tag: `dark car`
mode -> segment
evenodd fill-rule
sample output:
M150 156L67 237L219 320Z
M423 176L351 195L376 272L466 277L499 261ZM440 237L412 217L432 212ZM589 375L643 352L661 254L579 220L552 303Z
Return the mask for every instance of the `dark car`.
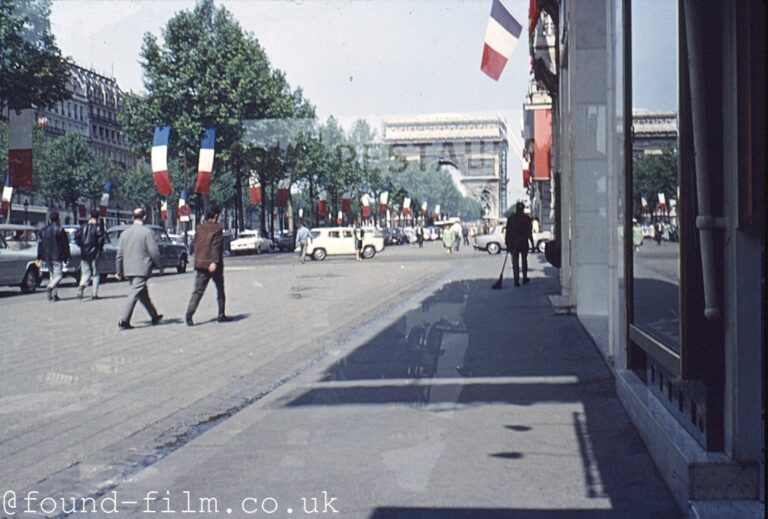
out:
M279 252L286 251L294 251L295 247L295 235L292 233L281 233L274 238L273 241L275 247Z
M161 260L160 269L175 268L179 274L186 272L189 259L189 253L187 248L182 244L174 243L164 228L154 225L146 225L152 230L160 252ZM121 225L112 227L107 230L107 234L110 243L104 247L105 256L111 257L114 264L120 236L122 232L129 228L129 225Z

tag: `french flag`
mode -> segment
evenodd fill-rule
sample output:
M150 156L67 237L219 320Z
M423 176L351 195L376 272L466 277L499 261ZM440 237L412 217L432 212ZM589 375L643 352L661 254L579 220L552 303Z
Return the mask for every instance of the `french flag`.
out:
M167 220L168 216L168 205L166 200L162 200L164 201L161 201L160 210L160 219L164 222Z
M411 199L407 197L405 197L403 202L402 211L403 215L407 218L410 214L410 209Z
M190 207L186 202L186 191L182 190L179 195L178 210L178 214L180 222L189 222L190 220L191 211Z
M11 207L11 204L13 192L13 188L10 183L10 173L6 176L6 181L2 193L2 200L0 210L0 215L8 216L8 213Z
M480 70L493 79L498 80L521 34L522 26L498 0L493 0L491 12L486 31Z
M215 128L209 127L205 129L201 139L198 172L194 189L195 193L199 193L205 195L209 194L210 190L211 173L213 168L215 141Z
M13 187L32 187L33 167L33 149L32 139L35 123L34 109L24 109L17 112L12 107L8 112L9 143L8 150L8 161L9 185Z
M109 204L110 194L112 186L112 182L108 180L103 183L103 191L99 207L99 215L102 217L106 217Z
M151 153L151 161L154 181L160 195L167 196L173 193L173 189L170 182L167 163L167 153L170 130L170 126L159 126L155 128Z

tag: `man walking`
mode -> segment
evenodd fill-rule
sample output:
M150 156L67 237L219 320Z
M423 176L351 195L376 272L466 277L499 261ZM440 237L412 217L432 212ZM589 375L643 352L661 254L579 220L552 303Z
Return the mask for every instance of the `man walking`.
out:
M418 246L419 248L423 248L424 238L424 228L422 225L418 225L416 229L416 235Z
M99 274L97 262L102 252L106 237L103 224L98 221L99 215L99 211L95 210L90 212L90 219L77 230L75 234L75 241L81 250L81 278L78 290L78 299L83 299L84 289L92 278L92 300L98 299Z
M527 262L528 248L529 242L532 242L532 223L530 217L524 213L525 206L523 202L518 202L515 207L515 212L507 219L505 241L507 249L512 256L514 279L514 285L519 288L520 259L522 256L522 263L523 283L527 284L529 281L527 274L528 267Z
M118 326L122 329L131 329L130 320L137 301L142 303L150 315L152 325L158 324L163 316L157 312L149 297L147 282L151 274L153 266L160 266L160 253L151 229L143 225L146 217L143 208L138 208L133 211L133 225L123 232L119 241L116 262L117 279L126 278L130 285L130 291Z
M461 243L463 238L463 229L461 224L457 221L452 224L451 229L454 235L454 247L456 252L459 252Z
M69 261L70 257L70 253L69 242L66 233L59 224L59 213L54 210L49 214L49 223L40 232L40 240L38 244L36 263L37 268L40 269L43 261L47 262L49 270L49 280L47 286L47 297L50 302L54 302L59 300L57 287L63 278L63 264Z
M229 322L233 319L225 314L225 296L223 266L223 229L218 221L221 211L217 205L211 205L205 213L205 222L196 228L194 241L195 259L194 266L196 273L193 291L187 309L185 319L188 326L194 326L193 317L196 310L208 284L209 280L213 279L216 288L218 308L217 322Z
M306 252L307 250L308 244L311 240L311 232L307 228L301 220L299 223L299 228L296 236L296 240L299 245L300 249L299 256L299 260L302 264L305 263Z

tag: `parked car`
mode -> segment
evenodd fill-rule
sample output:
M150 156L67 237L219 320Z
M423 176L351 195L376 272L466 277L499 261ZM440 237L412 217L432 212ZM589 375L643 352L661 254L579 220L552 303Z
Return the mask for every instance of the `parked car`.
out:
M483 234L475 236L474 241L474 248L477 250L482 250L486 251L490 254L499 254L502 250L506 250L505 237L506 226L503 223L495 226L491 232L487 234ZM550 231L543 231L538 233L533 233L534 249L539 252L544 252L547 242L551 240L552 236Z
M307 253L312 259L320 261L324 259L329 255L356 255L354 235L354 229L350 227L324 227L311 229L312 239L307 248ZM384 237L378 229L364 228L362 257L368 259L372 258L379 252L385 249Z
M277 235L273 240L274 246L277 250L281 252L286 251L293 251L295 248L295 235L289 232L285 232Z
M160 252L161 260L160 269L172 268L176 268L178 273L184 273L187 269L189 258L189 253L187 248L183 245L173 243L166 230L160 226L152 225L146 225L152 230ZM107 235L109 239L109 244L105 245L104 252L101 259L112 257L111 263L114 265L120 236L130 225L121 225L112 227L107 230ZM113 266L112 271L116 268Z
M260 254L263 252L269 252L271 249L271 241L267 238L263 236L259 230L244 230L239 234L238 238L231 241L230 246L230 250L232 254L238 254L251 253Z
M407 242L408 243L412 244L417 242L417 238L415 229L412 227L404 227L403 232L404 236Z
M0 224L0 286L18 286L23 293L35 292L40 282L40 273L35 264L37 252L37 230L33 226L10 224Z
M401 229L396 227L391 227L387 228L381 228L380 231L384 239L386 245L400 245L405 242L405 238Z

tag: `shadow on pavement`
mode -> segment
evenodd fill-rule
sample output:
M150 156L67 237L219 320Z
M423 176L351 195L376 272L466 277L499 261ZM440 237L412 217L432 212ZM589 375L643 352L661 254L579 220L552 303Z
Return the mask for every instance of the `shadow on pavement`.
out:
M507 285L501 290L490 290L494 278L451 282L422 301L419 309L411 310L366 343L354 350L324 372L320 381L282 404L286 406L356 406L400 405L421 408L428 412L459 411L465 407L492 404L526 406L545 403L578 403L583 411L560 415L555 419L566 420L579 445L575 455L581 456L585 497L611 499L612 511L379 508L371 517L679 517L678 510L615 393L613 378L591 340L574 316L554 315L547 296L557 292L557 278L536 278L528 285L518 288ZM520 434L536 434L536 423L507 423L500 411L497 426L509 430L511 447ZM487 456L515 464L527 454L513 449L501 452L488 452Z
M379 507L369 517L369 519L411 519L503 519L548 519L553 518L596 519L620 517L615 512L608 510L578 510L574 509L550 510L486 508L435 508Z

